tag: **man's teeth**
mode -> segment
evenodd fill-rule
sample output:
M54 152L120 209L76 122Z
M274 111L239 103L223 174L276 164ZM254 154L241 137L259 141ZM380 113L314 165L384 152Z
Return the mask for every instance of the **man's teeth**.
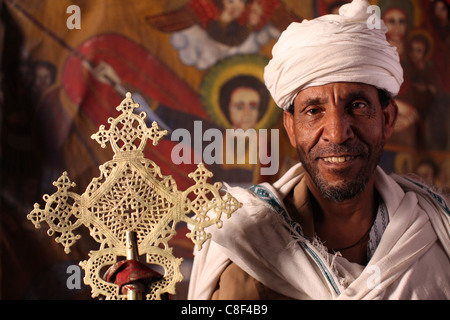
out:
M324 161L332 163L341 163L355 159L356 158L351 156L347 156L345 157L331 157L323 158Z

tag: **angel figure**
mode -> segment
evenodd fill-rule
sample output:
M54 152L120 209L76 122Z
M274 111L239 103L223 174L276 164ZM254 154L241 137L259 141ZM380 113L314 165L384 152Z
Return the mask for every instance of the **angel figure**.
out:
M207 69L221 59L232 55L257 53L261 47L274 38L278 38L280 32L286 28L290 22L301 19L291 12L287 10L279 0L190 0L187 5L178 10L147 17L147 22L153 27L162 32L172 33L171 40L172 45L179 53L180 58L185 65L193 65L200 69Z

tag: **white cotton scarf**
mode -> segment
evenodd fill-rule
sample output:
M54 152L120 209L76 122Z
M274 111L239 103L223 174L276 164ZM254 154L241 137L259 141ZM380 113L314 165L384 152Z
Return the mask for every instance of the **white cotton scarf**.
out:
M284 295L298 299L450 299L450 243L449 210L444 200L435 193L414 182L398 176L390 177L378 167L376 173L376 188L383 199L388 211L390 221L379 244L366 267L351 262L340 256L329 254L317 243L312 243L304 238L294 222L284 219L285 209L282 200L301 179L301 164L292 168L274 185L265 184L261 185L271 200L266 202L249 190L231 187L228 191L242 203L243 207L233 214L231 218L224 221L222 229L208 229L212 234L212 240L208 241L200 252L196 252L189 288L189 299L209 299L223 270L231 260L253 277L268 287Z

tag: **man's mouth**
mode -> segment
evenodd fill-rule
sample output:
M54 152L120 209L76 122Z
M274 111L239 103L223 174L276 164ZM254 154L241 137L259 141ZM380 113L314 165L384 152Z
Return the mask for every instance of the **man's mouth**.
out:
M353 160L357 158L356 156L334 156L330 157L326 157L322 158L325 162L332 163L342 163L347 162Z

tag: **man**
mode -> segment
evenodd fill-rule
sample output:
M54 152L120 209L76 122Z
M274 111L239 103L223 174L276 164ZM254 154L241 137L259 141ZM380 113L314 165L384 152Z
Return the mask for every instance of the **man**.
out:
M265 82L277 105L284 109L284 124L292 146L297 149L301 163L293 167L277 183L257 185L249 189L231 188L227 190L244 205L218 229L211 228L212 237L196 255L191 276L189 298L194 299L450 299L450 212L443 198L421 184L407 178L387 175L377 166L386 140L393 132L397 114L397 107L393 98L398 92L403 80L403 74L396 49L385 40L386 27L371 29L366 25L370 15L368 0L355 0L350 4L341 7L339 15L328 15L309 21L291 24L274 47L272 59L265 70Z

